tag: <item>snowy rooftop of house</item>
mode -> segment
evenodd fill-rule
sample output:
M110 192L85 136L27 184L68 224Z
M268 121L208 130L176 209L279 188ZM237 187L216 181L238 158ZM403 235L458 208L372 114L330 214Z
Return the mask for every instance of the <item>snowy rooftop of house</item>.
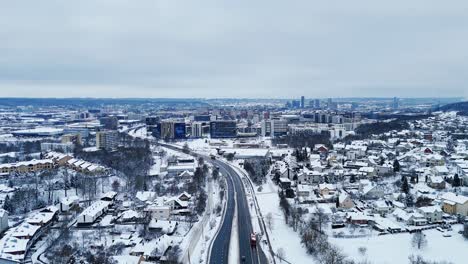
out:
M65 197L61 199L61 203L65 205L70 205L75 203L80 200L79 199L77 196L67 196L69 197Z
M93 217L106 208L110 205L110 202L100 200L95 202L90 206L88 207L81 213L81 215L85 215Z
M444 182L444 179L440 176L433 176L429 177L429 178L432 183L436 183L439 184Z
M48 223L52 220L55 214L55 212L40 212L31 216L26 219L26 222L30 224L38 224L40 225Z
M372 220L375 218L372 216L370 216L363 213L353 212L348 212L346 215L348 216L346 217L355 220Z
M19 239L12 236L11 232L7 232L4 237L0 240L0 258L6 259L13 260L20 262L24 259L25 255L18 252L25 252L29 241L29 239Z
M292 181L286 178L280 178L279 181L283 183L291 183Z
M140 200L141 201L146 202L144 201L154 200L154 199L156 196L156 192L148 191L138 191L136 194L136 198Z
M299 184L297 186L297 191L300 192L309 192L313 191L313 187L311 185Z
M384 200L378 200L374 202L375 207L380 208L388 208L392 206L387 202Z
M319 184L319 189L322 190L326 189L330 190L334 190L336 189L335 185L331 184L323 183L324 184Z
M176 221L166 220L160 220L152 219L150 223L149 224L149 228L156 229L160 229L165 233L170 233L174 232L175 228L176 228L178 223Z
M113 199L117 196L117 192L113 191L110 191L106 193L101 196L101 200L103 198Z
M46 157L52 159L61 159L67 157L73 157L69 154L67 154L56 152L49 152L45 154Z
M468 197L462 195L458 195L454 193L450 192L446 193L444 193L441 198L446 201L450 201L459 204L464 204L468 202Z
M0 164L0 168L7 168L25 166L40 164L43 164L52 163L54 162L50 159L42 159L38 160L34 159L30 161L25 161L14 163L10 163Z
M0 193L9 193L15 191L15 188L9 187L8 186L4 184L0 184Z
M362 167L358 170L361 172L371 173L374 172L375 168L374 170L374 167Z
M177 244L181 241L179 240L181 239L174 237L169 236L165 234L164 235L156 239L150 240L152 241L141 243L143 242L141 242L132 248L131 252L137 254L141 253L145 256L150 256L155 249L157 249L156 251L161 255L165 253L168 248Z
M447 167L445 166L435 166L435 170L440 173L448 173L449 171Z
M341 193L340 191L339 197L339 199L338 197L340 203L344 201L349 195L349 194L343 191Z
M438 212L442 212L441 208L437 206L427 206L418 208L420 210L425 213L431 213Z
M381 217L376 217L373 219L376 224L386 229L390 228L395 230L402 229L402 226L394 222L389 219Z
M193 163L191 164L183 164L171 165L167 167L168 172L169 171L173 170L180 171L185 171L185 170L189 171L193 171L195 169L195 165Z
M367 146L365 145L356 145L352 144L354 145L346 145L345 149L348 150L358 150L365 151L367 150Z
M121 213L120 218L122 218L124 220L129 220L135 218L139 218L141 216L140 213L133 210L128 210Z

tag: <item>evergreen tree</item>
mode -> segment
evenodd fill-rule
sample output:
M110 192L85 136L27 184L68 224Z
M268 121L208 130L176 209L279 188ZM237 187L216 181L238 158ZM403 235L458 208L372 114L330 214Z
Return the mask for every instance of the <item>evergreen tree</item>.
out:
M453 180L453 187L457 187L461 186L461 180L458 174L455 174Z
M13 213L13 206L11 200L10 202L10 198L8 194L5 198L4 202L3 209L9 212L10 214Z
M400 170L400 165L398 161L399 160L395 160L393 164L393 168L394 172L399 172Z
M406 176L402 176L401 182L402 180L401 190L402 192L408 194L409 192L409 184Z

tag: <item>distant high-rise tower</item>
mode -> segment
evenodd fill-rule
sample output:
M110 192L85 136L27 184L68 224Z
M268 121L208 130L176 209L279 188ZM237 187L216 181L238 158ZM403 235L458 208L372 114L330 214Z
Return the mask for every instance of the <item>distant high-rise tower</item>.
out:
M301 108L305 108L305 97L303 96L301 96L301 102L300 106Z
M321 107L320 103L320 99L316 99L314 100L315 104L314 102L314 106L316 109L320 109Z
M398 109L399 107L399 98L395 97L393 99L392 108L394 109Z
M333 107L333 105L332 98L328 98L327 103L327 107L328 109L332 109Z

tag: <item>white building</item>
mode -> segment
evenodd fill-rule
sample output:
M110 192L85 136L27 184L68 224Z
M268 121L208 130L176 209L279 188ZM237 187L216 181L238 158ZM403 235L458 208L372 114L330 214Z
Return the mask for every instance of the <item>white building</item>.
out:
M6 210L0 209L0 234L4 232L9 227L8 220L8 212Z
M118 132L116 131L101 131L96 133L96 147L99 149L113 150L117 148L118 144Z
M78 217L77 224L91 224L93 223L101 216L107 211L111 203L106 201L99 200L99 201L94 202L91 206L87 207Z
M191 137L196 138L201 138L203 135L203 126L201 122L193 122L191 125Z

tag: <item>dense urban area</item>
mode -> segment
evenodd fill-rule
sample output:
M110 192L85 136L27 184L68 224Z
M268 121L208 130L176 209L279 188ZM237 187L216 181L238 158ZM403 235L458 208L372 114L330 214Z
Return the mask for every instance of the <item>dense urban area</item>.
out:
M313 99L303 97L292 100L255 99L34 99L0 98L0 234L0 263L108 263L129 264L152 263L311 263L340 264L397 263L460 264L468 262L468 104L459 98L348 98Z

